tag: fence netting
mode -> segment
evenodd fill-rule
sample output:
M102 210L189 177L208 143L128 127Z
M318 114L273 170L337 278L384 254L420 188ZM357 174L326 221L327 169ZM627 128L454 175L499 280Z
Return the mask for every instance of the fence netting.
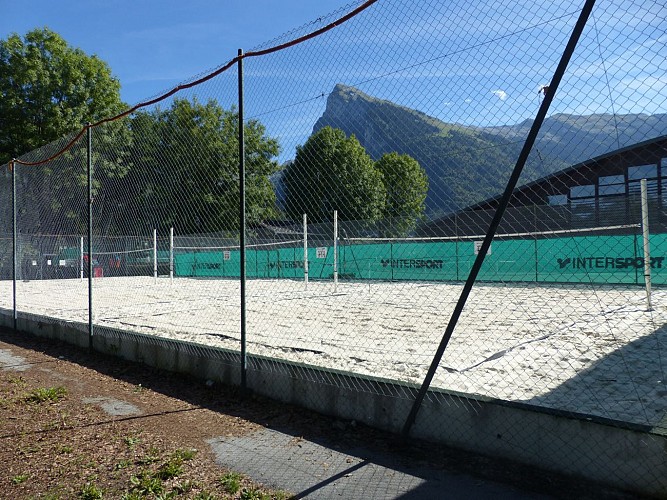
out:
M367 381L374 376L403 386L402 397L413 399L429 368L527 138L582 8L570 2L497 2L380 0L338 26L295 44L288 43L326 26L363 3L359 1L250 51L242 67L245 164L245 229L240 210L238 65L155 104L92 128L92 248L88 247L87 137L83 134L67 152L41 165L15 164L18 238L16 307L20 311L75 321L87 320L89 258L93 275L95 327L118 329L239 352L242 333L239 277L245 272L249 376L292 363L292 378L338 383L321 374L346 372L355 391L375 391ZM475 412L474 398L480 396L601 419L616 425L637 424L663 430L667 406L662 347L665 343L667 264L667 138L663 4L658 1L599 1L588 21L532 149L432 383L425 405L438 403L448 391ZM6 165L0 176L0 269L4 308L11 309L12 247L12 174ZM19 158L23 163L39 162L70 141L71 136ZM571 453L586 457L587 449L573 447ZM241 259L241 239L245 239L245 271ZM437 428L451 424L434 420L425 424Z

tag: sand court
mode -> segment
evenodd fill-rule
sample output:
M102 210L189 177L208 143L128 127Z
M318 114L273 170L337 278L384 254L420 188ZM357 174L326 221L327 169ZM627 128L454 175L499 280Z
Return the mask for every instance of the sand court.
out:
M579 285L479 284L474 288L431 385L447 389L651 425L662 425L667 399L663 364L667 364L667 301L667 291L653 290L653 309L647 312L645 290L640 287L608 287ZM460 284L439 283L349 282L311 281L307 286L300 280L248 280L246 304L248 353L405 382L421 383L444 332L462 288ZM173 339L240 350L240 286L238 280L181 278L118 277L93 280L94 324ZM74 280L17 281L17 310L70 321L88 322L88 281ZM0 308L12 308L11 281L0 282Z

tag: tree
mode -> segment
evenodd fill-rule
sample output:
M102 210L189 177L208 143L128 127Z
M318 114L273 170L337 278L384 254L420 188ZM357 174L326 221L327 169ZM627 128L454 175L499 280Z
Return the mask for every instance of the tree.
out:
M131 125L135 145L131 153L134 165L133 169L124 181L134 202L123 207L127 217L134 217L146 228L166 229L173 225L181 234L225 231L237 231L239 227L239 181L238 114L234 109L224 110L214 99L202 104L195 100L176 99L170 109L136 113ZM279 152L278 141L267 136L263 124L253 120L245 124L246 184L246 218L249 225L277 216L276 198L269 176L279 168L275 158Z
M375 169L371 159L359 142L353 135L348 138L343 131L326 126L312 135L303 146L297 147L295 161L286 168L283 178L285 193L285 208L288 215L298 221L303 213L308 214L309 221L314 223L332 220L333 211L337 209L339 219L345 221L359 220L376 221L381 217L384 206L385 190L381 173Z
M71 47L55 32L45 28L32 30L22 39L18 34L12 34L5 40L0 40L0 164L80 129L86 121L94 121L117 114L125 107L120 98L120 83L112 74L108 65L95 56L89 56L79 49Z
M374 165L382 173L386 194L386 198L383 213L385 235L401 236L405 235L415 228L420 219L424 216L426 198L429 186L426 172L415 159L408 155L401 155L394 152L383 155Z
M16 156L26 161L40 161L59 151L69 140L74 132L79 132L86 121L94 121L117 114L125 107L120 98L120 85L105 62L69 45L57 34L45 28L32 30L23 39L14 33L0 43L0 165ZM85 229L86 213L86 158L85 135L70 151L51 162L34 167L17 166L18 220L21 231L25 233L79 234ZM129 167L120 156L113 162L106 161L103 154L95 153L95 194L107 177L125 176ZM98 142L127 132L122 124L110 124L97 133Z

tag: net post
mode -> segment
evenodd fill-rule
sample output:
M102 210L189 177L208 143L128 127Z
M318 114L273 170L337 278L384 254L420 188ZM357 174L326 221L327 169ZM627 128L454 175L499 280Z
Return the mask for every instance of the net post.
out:
M153 271L154 283L157 283L158 272L157 259L157 230L153 228Z
M88 247L88 317L89 343L89 348L92 351L94 330L93 323L93 263L92 240L93 212L92 211L93 206L92 183L93 168L92 159L92 126L88 121L87 125L87 183L88 211L87 215L88 221L87 241Z
M338 227L338 217L337 210L334 210L333 215L333 230L334 234L333 243L333 270L334 288L334 292L337 292L338 276Z
M246 261L246 220L245 161L244 116L244 99L243 50L238 48L238 142L239 164L239 232L240 258L240 350L241 390L247 391L247 352L246 295L246 280L247 276Z
M82 235L80 238L80 259L79 257L80 265L80 280L82 283L84 276L84 238Z
M646 293L647 312L652 309L651 298L651 260L650 253L649 230L648 204L647 183L646 179L641 179L641 202L642 224L643 245L644 261L644 273Z
M16 188L16 164L14 159L10 162L12 185L12 305L13 303L12 310L13 326L15 333L17 330L17 284L18 254L17 237L18 233L17 224L17 211Z
M304 289L307 290L308 284L308 242L307 219L307 214L303 213L303 252L304 274Z
M170 247L169 254L169 267L170 283L174 284L173 283L174 271L174 228L170 226L170 238L169 243Z

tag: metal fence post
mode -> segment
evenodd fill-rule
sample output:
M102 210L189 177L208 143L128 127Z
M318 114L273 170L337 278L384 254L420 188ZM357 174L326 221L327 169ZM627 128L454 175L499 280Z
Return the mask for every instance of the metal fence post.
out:
M90 122L86 123L87 131L87 174L88 206L88 230L87 234L88 252L88 318L89 340L89 348L92 349L93 343L93 278L93 263L92 240L92 222L93 218L92 213L93 198L92 189L92 173L93 169L92 160L92 127Z
M334 292L338 291L337 290L338 278L338 215L337 210L334 210L333 215L333 270Z
M651 259L650 252L649 229L648 199L647 186L647 179L641 179L641 202L642 224L643 245L644 267L644 275L646 292L647 310L650 311L652 307L651 300Z
M84 276L84 238L83 235L80 239L80 256L79 260L80 268L80 280L82 283Z
M308 241L307 218L307 214L303 213L303 251L304 273L304 289L308 290L307 289L308 285L308 269L309 265L308 258Z
M417 414L441 360L472 289L498 227L522 172L561 80L595 3L595 0L586 0L575 26L561 57L550 84L546 89L544 98L524 144L489 227L467 279L428 371L415 399L413 405L402 430L402 436L407 437L415 421Z
M170 233L169 248L170 246L169 255L169 270L170 282L173 283L174 273L174 228L170 226Z
M240 263L240 309L241 360L241 388L247 389L247 363L246 340L246 247L245 234L246 230L245 197L245 164L243 98L243 50L238 48L238 125L239 129L238 133L239 151L239 199Z
M158 273L157 246L157 229L153 228L153 273L154 281L155 285L157 283Z
M12 265L12 278L13 310L13 325L14 331L17 331L17 292L16 288L17 280L17 270L18 266L17 257L17 214L16 191L16 164L14 158L10 163L12 182Z

